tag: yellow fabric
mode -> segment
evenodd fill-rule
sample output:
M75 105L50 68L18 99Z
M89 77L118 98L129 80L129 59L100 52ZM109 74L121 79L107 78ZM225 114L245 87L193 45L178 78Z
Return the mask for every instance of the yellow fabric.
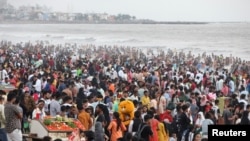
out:
M144 105L148 106L149 109L150 107L150 98L145 96L143 96L141 100L143 107Z
M55 78L52 84L52 85L56 86L57 82L57 80Z
M157 141L169 141L169 135L166 133L165 128L163 123L159 123L158 125L159 127L158 134L158 138L159 140Z
M84 111L83 111L79 113L78 118L78 119L82 124L85 128L87 130L88 130L92 127L92 123L91 118L89 114L90 113L88 113Z
M223 113L225 105L225 99L227 98L223 97L219 97L218 99L219 101L219 105L218 106L220 110L220 113Z

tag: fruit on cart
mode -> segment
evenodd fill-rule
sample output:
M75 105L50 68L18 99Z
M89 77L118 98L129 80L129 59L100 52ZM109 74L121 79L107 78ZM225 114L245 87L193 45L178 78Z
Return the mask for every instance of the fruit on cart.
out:
M51 119L44 119L44 123L43 121L44 125L50 125L52 123Z
M76 128L76 126L74 122L67 122L67 125L72 128Z
M64 118L60 116L58 116L54 119L55 118L48 118L44 119L43 123L47 128L48 130L53 131L70 131L74 129L79 128L79 129L85 131L83 130L87 130L86 129L82 124L81 122L75 119L69 118Z
M74 129L65 123L64 122L60 128L62 130L72 130Z
M68 118L66 117L62 117L62 121L67 122L68 122Z
M64 117L63 116L62 121L67 122L72 122L74 121L70 118Z
M68 130L72 130L74 129L65 123L61 122L54 122L50 124L51 125L46 126L48 130L54 131L52 130L56 131L54 130L60 130L58 131L62 130L63 131Z
M77 128L78 128L84 131L85 130L87 129L82 125L82 123L80 121L76 120L74 120L74 122Z
M63 118L59 115L57 115L55 119L57 121L62 121Z

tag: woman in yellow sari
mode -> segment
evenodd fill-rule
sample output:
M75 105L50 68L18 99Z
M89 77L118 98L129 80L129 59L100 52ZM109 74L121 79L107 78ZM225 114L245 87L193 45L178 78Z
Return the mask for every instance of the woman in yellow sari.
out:
M155 120L156 118L159 122L158 127L158 132L157 130L158 134L158 141L169 141L169 138L168 131L165 130L165 128L164 123L160 121L160 119L159 115L155 115Z

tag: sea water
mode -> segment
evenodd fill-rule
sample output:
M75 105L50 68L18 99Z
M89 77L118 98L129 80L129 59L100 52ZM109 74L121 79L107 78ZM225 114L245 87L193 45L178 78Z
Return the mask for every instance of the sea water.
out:
M185 52L191 51L197 54L204 52L227 56L231 55L250 61L250 23L211 23L207 24L0 24L0 40L8 40L14 43L23 42L34 42L42 40L46 43L53 44L76 43L79 45L93 44L98 46L101 45L110 45L127 46L141 48L161 49L162 50L173 49L187 51Z

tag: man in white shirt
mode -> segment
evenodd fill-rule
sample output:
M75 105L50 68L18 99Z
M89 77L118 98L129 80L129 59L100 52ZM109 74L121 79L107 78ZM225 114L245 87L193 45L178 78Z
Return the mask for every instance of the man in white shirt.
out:
M127 98L133 101L135 100L138 101L139 101L138 92L136 91L137 92L133 92L135 93L128 97L130 98Z
M247 108L248 102L246 100L246 96L247 95L244 94L240 95L240 98L239 103L244 103L244 110L248 109Z
M203 79L203 75L200 71L198 72L200 73L196 74L195 81L197 84L201 84L200 83Z
M42 83L39 77L38 76L34 76L35 85L32 86L35 88L36 92L38 92L40 95L42 87Z
M118 78L118 74L117 73L114 69L113 67L111 70L110 77L113 81L115 79Z
M9 76L5 68L2 68L2 66L0 66L0 79L1 81L5 79L6 78L10 79L9 78Z
M76 80L75 84L78 90L81 88L85 87L84 86L80 81L81 80Z
M123 81L125 78L124 74L125 76L124 71L125 69L123 67L119 70L118 75Z
M37 106L37 108L33 110L32 115L32 119L38 118L39 117L39 119L43 119L46 115L45 110L44 112L44 108L45 102L43 100L39 100ZM38 113L39 115L38 117L37 115Z
M99 91L104 98L105 96L105 92L104 91L100 86L99 84L97 89L98 93Z
M223 87L224 81L222 76L219 76L218 80L216 82L216 89L217 91L221 91Z

